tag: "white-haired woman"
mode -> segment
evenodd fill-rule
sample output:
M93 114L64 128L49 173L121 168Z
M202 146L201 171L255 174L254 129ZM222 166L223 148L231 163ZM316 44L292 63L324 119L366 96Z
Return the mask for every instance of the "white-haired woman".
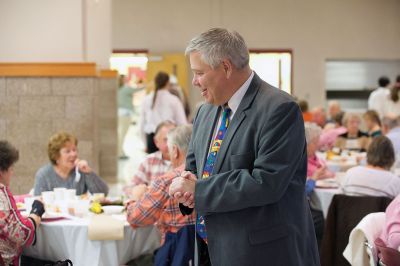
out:
M334 146L344 150L365 151L367 150L370 142L370 139L368 135L360 130L361 117L356 114L352 113L346 113L343 118L343 126L347 127L347 132L343 134L339 135Z
M316 180L321 179L333 177L335 174L328 170L324 161L320 159L316 156L316 152L318 149L319 140L321 133L322 129L314 123L305 122L305 134L307 145L307 153L308 161L307 170L306 193L310 201L310 207L313 219L318 245L320 246L322 239L324 227L324 217L318 202L314 201L312 196L314 188L315 188Z

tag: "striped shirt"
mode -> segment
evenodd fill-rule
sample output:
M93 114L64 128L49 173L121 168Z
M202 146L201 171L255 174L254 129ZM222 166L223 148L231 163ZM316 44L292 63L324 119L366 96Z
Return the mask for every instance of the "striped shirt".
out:
M11 193L7 187L0 183L0 253L6 265L12 264L17 266L19 263L19 257L22 252L22 247L31 245L34 241L35 237L35 230L33 222L30 219L22 217L18 210L14 199Z
M194 214L185 216L181 214L178 202L168 194L169 186L174 178L184 169L183 165L178 168L154 179L147 192L143 195L141 199L136 202L129 202L127 208L127 220L133 228L146 226L156 224L162 234L162 238L161 243L164 243L165 235L168 232L176 233L181 228L190 224L194 224L195 218Z

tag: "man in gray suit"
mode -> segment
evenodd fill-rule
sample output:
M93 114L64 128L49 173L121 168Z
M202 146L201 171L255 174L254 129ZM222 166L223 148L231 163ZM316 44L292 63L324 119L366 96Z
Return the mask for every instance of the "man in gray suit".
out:
M237 32L216 28L207 31L192 39L186 50L194 76L193 84L199 88L206 102L199 109L194 120L194 127L186 161L186 170L171 183L169 193L181 203L181 211L185 214L189 214L195 209L197 213L196 233L197 232L198 265L286 265L307 266L320 265L313 224L305 193L307 161L304 125L300 109L291 96L261 80L249 67L249 53L243 38Z

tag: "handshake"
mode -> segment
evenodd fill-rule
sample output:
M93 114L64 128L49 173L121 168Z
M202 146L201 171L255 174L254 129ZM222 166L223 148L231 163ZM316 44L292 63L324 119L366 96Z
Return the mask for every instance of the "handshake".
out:
M188 171L184 171L180 173L180 176L175 177L169 187L169 195L174 198L180 203L187 207L192 208L194 208L195 203L194 202L195 187L196 181L197 179L195 175Z

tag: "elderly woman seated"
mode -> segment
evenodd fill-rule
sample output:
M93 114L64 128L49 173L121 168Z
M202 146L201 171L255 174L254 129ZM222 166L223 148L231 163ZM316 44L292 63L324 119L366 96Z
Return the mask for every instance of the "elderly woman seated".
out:
M316 152L318 149L318 144L322 129L318 125L311 123L305 122L305 133L307 145L307 151L308 161L307 170L306 193L310 201L310 207L313 218L318 244L320 244L323 235L324 225L324 219L322 211L319 203L317 199L313 194L313 191L315 187L316 180L321 179L333 177L335 174L328 170L326 166L324 161L320 159L316 156Z
M44 191L50 191L58 187L71 188L76 189L77 196L83 194L89 191L91 193L108 193L108 185L92 170L87 161L79 159L77 147L78 141L73 135L65 132L60 132L51 137L48 144L48 156L51 162L40 168L36 174L34 189L34 195L39 195Z
M343 126L347 127L347 132L343 134L339 135L334 146L341 149L359 151L366 151L370 142L369 135L361 131L359 127L361 122L360 118L357 114L351 113L346 113L343 118Z
M13 174L13 168L19 157L19 153L11 144L6 141L0 141L0 265L19 265L20 257L23 247L31 245L35 242L36 235L36 231L40 224L44 209L43 203L37 200L33 202L31 213L27 218L23 217L17 208L14 198L9 189L10 180Z
M344 193L349 195L378 196L393 198L400 194L400 178L392 173L390 169L395 161L395 156L393 146L390 140L384 136L378 136L373 139L367 152L367 166L357 166L349 169L343 178L341 185Z
M307 173L307 182L306 187L307 191L307 195L310 195L312 191L315 186L315 181L319 179L329 178L334 177L334 173L328 170L326 166L325 162L316 156L316 152L319 147L319 141L322 130L319 126L314 123L310 123L306 122L305 125L305 133L307 145L307 154L308 158Z

